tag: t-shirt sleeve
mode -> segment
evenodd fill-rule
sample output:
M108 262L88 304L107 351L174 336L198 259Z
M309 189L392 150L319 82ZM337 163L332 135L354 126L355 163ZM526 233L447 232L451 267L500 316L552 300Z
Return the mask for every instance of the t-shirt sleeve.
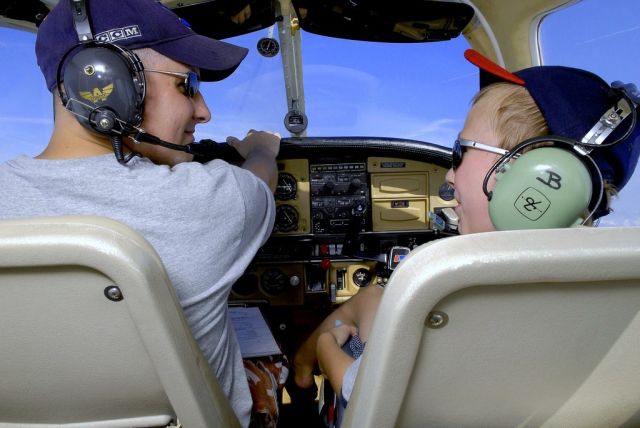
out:
M275 203L274 196L267 184L261 179L257 177L251 172L238 167L231 167L237 180L242 194L245 206L245 227L243 237L243 242L259 238L260 245L264 244L272 232L275 219Z
M348 402L355 383L356 378L360 365L362 358L363 357L359 357L348 367L343 377L341 394L344 401Z

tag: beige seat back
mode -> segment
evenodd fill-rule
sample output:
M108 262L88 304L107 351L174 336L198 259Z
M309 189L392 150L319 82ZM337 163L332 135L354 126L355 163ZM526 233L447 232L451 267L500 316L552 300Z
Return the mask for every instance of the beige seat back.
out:
M238 426L238 421L221 389L189 331L169 280L157 253L139 234L118 222L100 217L59 217L0 222L0 426L139 427L174 425L177 419L184 427Z
M591 427L640 426L640 228L575 229L501 232L463 236L441 240L414 250L393 274L380 305L367 345L354 390L345 415L344 427Z

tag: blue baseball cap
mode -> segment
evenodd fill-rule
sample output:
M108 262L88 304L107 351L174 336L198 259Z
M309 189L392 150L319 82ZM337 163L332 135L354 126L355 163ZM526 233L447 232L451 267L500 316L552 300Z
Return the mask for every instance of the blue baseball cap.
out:
M91 0L86 2L94 40L104 42L109 42L129 49L150 48L165 56L189 66L199 67L202 81L216 81L224 79L234 71L247 54L247 49L200 35L194 32L186 22L157 0ZM36 44L37 62L44 75L48 89L52 90L56 84L56 74L59 63L65 54L79 44L78 35L75 29L69 0L59 0L58 4L50 11L38 29Z
M525 87L535 101L547 123L551 134L570 138L579 141L620 98L603 79L593 73L580 69L561 66L535 66L511 73L475 51L470 49L465 52L465 58L480 69L480 88L499 82L509 82ZM640 127L636 126L627 138L612 146L594 149L590 154L598 166L603 176L604 180L612 184L619 190L624 187L634 172L640 153ZM632 121L630 114L617 129L604 142L614 141L624 135Z

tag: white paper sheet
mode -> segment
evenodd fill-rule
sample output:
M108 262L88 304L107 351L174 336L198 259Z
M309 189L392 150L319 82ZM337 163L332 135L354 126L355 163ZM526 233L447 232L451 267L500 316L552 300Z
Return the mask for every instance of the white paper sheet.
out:
M281 354L281 351L276 342L263 316L258 307L229 307L230 318L236 332L238 339L242 356L244 358Z

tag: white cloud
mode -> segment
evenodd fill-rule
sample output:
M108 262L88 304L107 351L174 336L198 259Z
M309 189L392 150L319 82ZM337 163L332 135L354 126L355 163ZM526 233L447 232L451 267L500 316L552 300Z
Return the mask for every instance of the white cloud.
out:
M11 116L0 116L0 123L21 124L26 124L49 125L53 125L53 121L52 118L42 118Z
M321 64L311 65L305 66L305 76L309 76L311 78L318 78L320 82L324 81L328 83L333 83L343 81L356 81L359 85L368 86L376 86L380 81L380 79L364 71L348 67Z
M610 214L610 215L601 219L599 226L604 227L635 227L640 226L640 215L633 217L623 217L617 218L613 217L610 219L607 217L614 216L614 214Z
M640 30L640 26L636 26L629 28L610 33L586 40L580 43L579 44L579 45L592 43L598 41L609 38L617 36L623 34Z
M460 80L465 80L471 78L476 78L478 75L478 71L473 71L475 72L454 76L448 79L443 80L441 83L449 83Z
M34 156L41 152L48 143L53 125L52 118L40 117L8 116L0 116L0 135L2 135L2 144L0 144L0 162L10 159L22 154L30 156Z

